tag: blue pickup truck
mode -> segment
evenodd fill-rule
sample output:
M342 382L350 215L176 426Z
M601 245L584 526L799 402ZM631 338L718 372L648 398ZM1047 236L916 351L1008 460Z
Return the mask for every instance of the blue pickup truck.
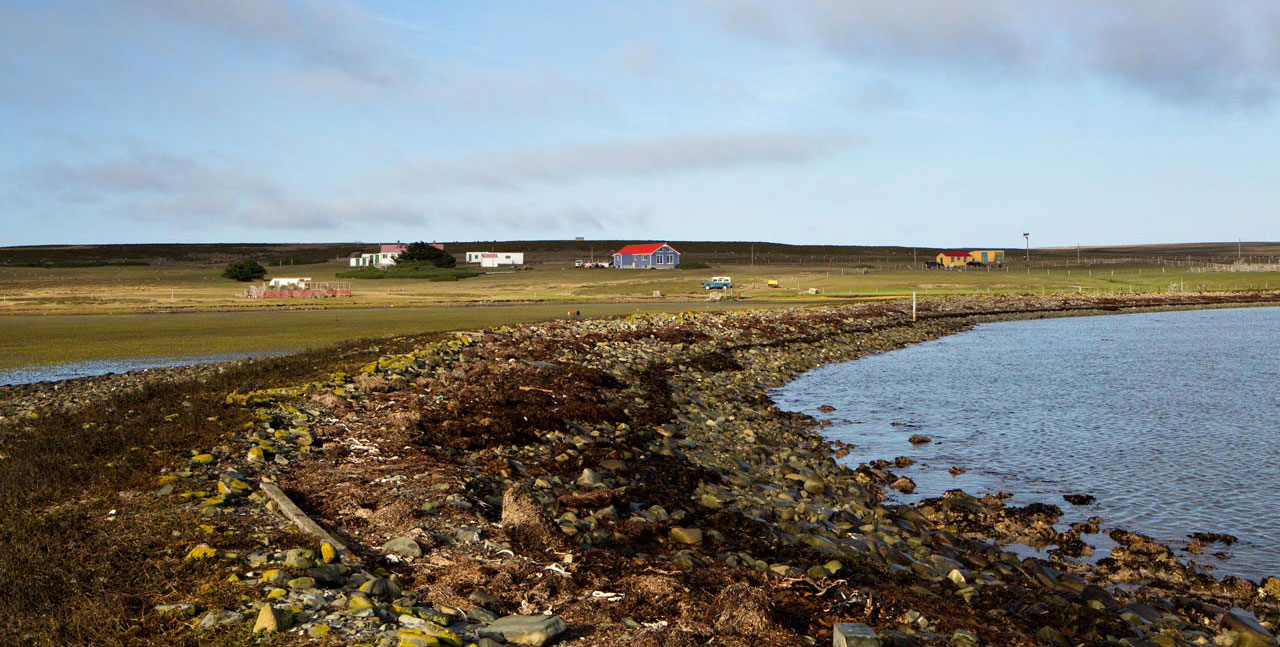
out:
M723 277L713 277L703 282L702 284L705 290L720 289L729 289L733 287L733 285L730 277L725 276Z

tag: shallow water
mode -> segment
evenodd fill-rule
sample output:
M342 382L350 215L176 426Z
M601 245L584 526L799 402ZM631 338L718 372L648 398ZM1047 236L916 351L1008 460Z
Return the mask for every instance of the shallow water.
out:
M773 394L780 407L835 421L826 435L858 446L845 460L850 464L907 455L920 463L894 472L917 481L915 494L894 497L909 502L958 487L977 495L1005 490L1016 495L1009 503L1050 502L1064 508L1064 522L1102 515L1104 529L1118 527L1147 534L1181 549L1191 532L1226 532L1240 538L1235 546L1206 545L1201 562L1221 573L1256 578L1280 573L1280 508L1271 499L1280 481L1280 307L1149 313L985 324L958 335L811 371ZM1068 492L1097 496L1096 504L1074 507L1061 499ZM906 439L917 432L934 438L931 444L913 447ZM946 470L954 465L968 472L954 477ZM821 404L835 405L835 413L818 412ZM1209 554L1225 550L1230 555L1224 561Z
M261 351L257 352L226 353L195 356L171 357L131 358L106 360L97 360L51 365L28 367L6 371L0 371L0 386L24 384L46 381L57 381L132 371L151 368L162 368L222 362L248 358L265 357L280 354L284 351Z

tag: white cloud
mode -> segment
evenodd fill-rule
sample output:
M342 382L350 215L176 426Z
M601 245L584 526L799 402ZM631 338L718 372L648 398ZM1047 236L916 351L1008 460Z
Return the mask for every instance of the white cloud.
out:
M1088 75L1125 85L1166 100L1212 106L1252 106L1270 101L1280 88L1280 5L1272 0L1227 0L1221 3L1198 0L878 0L796 0L781 4L762 0L702 0L728 29L750 38L786 46L811 46L854 62L995 75Z
M454 160L432 160L411 168L410 186L422 190L441 190L458 187L480 187L516 190L528 184L566 184L589 178L650 176L678 172L768 164L797 163L829 155L850 147L851 139L843 133L821 133L763 133L732 135L690 135L647 140L575 144L544 150L483 155Z

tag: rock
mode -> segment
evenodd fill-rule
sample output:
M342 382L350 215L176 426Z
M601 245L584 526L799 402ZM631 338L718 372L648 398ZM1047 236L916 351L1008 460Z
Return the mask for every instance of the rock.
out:
M209 630L227 626L240 624L243 620L242 616L237 612L226 610L211 610L201 619L197 625L197 629L202 630Z
M1277 639L1248 612L1238 608L1234 608L1224 613L1220 620L1223 627L1239 634L1235 647L1277 647Z
M287 586L291 589L296 590L303 590L315 588L317 584L317 580L312 577L301 577L292 579L287 582Z
M595 471L586 467L576 481L577 484L583 487L591 488L603 486L603 478Z
M291 614L286 611L276 609L269 603L263 605L257 617L257 619L252 629L252 633L276 633L287 630L291 624Z
M822 412L833 412L837 410L834 406L827 404L822 404L817 409Z
M497 614L482 607L477 606L470 609L466 612L466 616L469 621L479 624L489 624L497 620L499 616Z
M285 552L284 563L291 568L301 571L308 569L315 565L314 554L311 550L305 549L291 549Z
M398 634L401 640L400 644L427 647L435 647L440 644L450 647L462 647L464 643L461 637L451 629L434 624L425 622L420 625L410 628L400 630ZM410 639L407 643L406 638Z
M931 443L932 439L928 436L920 434L914 434L908 439L911 444L917 444L915 445Z
M1273 577L1267 577L1262 586L1262 591L1268 595L1275 598L1280 598L1280 578L1272 576Z
M825 485L821 478L814 477L807 477L804 481L803 488L807 493L817 495L825 492Z
M702 531L697 528L691 528L675 527L668 532L671 539L679 543L686 544L696 544L702 542Z
M833 628L833 647L881 647L882 643L878 635L868 625L860 623L836 623Z
M958 647L977 647L981 644L976 635L964 630L957 629L952 635L949 643Z
M338 552L332 544L328 542L322 542L320 547L322 560L325 564L332 563L338 556Z
M184 559L189 560L198 560L212 558L217 556L217 550L206 545L201 545L190 550Z
M176 616L194 617L196 614L196 607L194 604L182 603L176 604L163 604L157 605L153 608L156 613L163 616L178 615Z
M262 583L267 583L281 585L287 584L293 578L287 573L279 569L269 569L263 572L259 580Z
M389 602L401 596L400 588L393 582L385 578L377 577L367 581L360 585L358 591L366 594L371 598Z
M421 557L423 553L422 549L418 543L413 539L406 536L402 536L391 540L382 546L382 550L386 553L399 555L414 558Z
M556 616L528 615L513 615L504 617L476 631L480 637L500 640L512 644L537 647L551 643L567 629L564 622Z
M906 477L900 477L894 481L889 486L903 493L912 493L916 487L915 482Z
M1096 502L1096 497L1086 494L1066 494L1062 496L1065 501L1073 505L1080 506L1089 505Z

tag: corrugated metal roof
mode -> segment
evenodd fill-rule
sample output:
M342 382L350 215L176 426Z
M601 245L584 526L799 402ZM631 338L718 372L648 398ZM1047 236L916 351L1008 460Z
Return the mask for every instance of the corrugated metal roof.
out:
M664 242L658 243L635 244L624 246L614 254L651 254L655 252L660 248L668 244Z

